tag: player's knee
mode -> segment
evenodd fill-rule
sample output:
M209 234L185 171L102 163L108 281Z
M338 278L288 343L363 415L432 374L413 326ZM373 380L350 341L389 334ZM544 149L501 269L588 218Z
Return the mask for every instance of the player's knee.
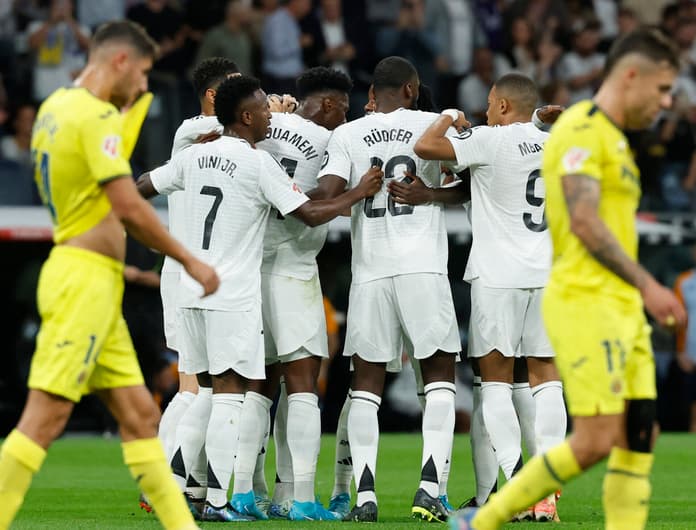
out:
M626 417L626 437L629 450L637 452L650 453L652 449L656 435L655 427L656 417L656 404L655 400L643 399L645 400L629 400L628 403Z

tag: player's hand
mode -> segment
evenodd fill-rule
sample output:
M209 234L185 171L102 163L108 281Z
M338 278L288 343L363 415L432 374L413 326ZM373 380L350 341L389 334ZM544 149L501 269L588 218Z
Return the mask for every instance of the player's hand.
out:
M192 257L183 265L187 273L203 287L203 297L212 294L218 289L220 281L218 276L214 268L193 257Z
M270 112L285 113L292 113L298 108L298 102L294 97L288 94L281 95L275 94L270 94L267 98Z
M537 114L538 118L546 125L550 125L554 123L565 109L565 106L555 105L546 105L539 108Z
M472 123L467 119L463 111L458 110L458 118L454 121L453 126L457 131L461 133L465 129L472 127Z
M652 317L660 324L671 329L684 326L687 318L686 312L682 304L677 298L672 291L661 285L655 279L651 278L641 290L641 295L644 302L645 308Z
M384 173L380 167L372 166L361 178L358 188L362 191L363 197L369 197L374 195L380 191L382 186Z
M130 265L126 265L124 268L124 277L125 281L131 283L135 283L138 281L140 273L140 269L134 266Z
M394 199L395 202L402 204L416 205L425 204L433 201L432 189L425 185L423 181L419 177L408 172L404 172L405 177L402 181L391 180L387 187L390 194Z
M193 142L197 144L211 142L221 137L221 133L214 131L210 131L210 132L199 135Z

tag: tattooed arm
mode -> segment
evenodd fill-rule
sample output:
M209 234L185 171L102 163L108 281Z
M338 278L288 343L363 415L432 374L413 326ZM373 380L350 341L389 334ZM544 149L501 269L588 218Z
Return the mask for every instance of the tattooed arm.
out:
M598 208L600 196L600 184L598 180L584 175L565 175L562 179L562 184L570 219L571 230L587 249L590 254L606 268L640 291L646 308L651 315L660 323L671 325L677 324L682 325L685 321L686 315L683 307L678 301L671 291L660 285L650 273L638 263L632 260L624 251L617 240L598 215Z

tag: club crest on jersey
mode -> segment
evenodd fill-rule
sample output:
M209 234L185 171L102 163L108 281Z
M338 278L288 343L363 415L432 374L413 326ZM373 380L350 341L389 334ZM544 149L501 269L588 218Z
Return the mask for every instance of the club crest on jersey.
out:
M577 171L581 169L584 163L590 155L590 151L580 147L572 147L566 151L562 159L563 165L566 171L571 172Z
M460 133L455 137L460 140L464 140L470 137L473 133L473 128L467 128L469 129L465 129Z
M118 155L118 145L120 141L120 137L116 135L110 135L105 137L102 143L102 152L110 158L115 159Z

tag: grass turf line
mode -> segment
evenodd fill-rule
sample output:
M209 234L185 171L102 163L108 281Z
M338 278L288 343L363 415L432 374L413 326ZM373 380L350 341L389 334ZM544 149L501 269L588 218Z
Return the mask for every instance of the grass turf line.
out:
M84 530L160 528L155 518L139 509L137 489L122 461L119 441L96 438L68 438L59 441L51 448L45 466L35 478L25 503L12 528L18 530L23 529ZM421 440L418 434L381 435L376 482L381 522L366 526L355 523L298 523L286 521L270 521L244 524L243 528L304 529L345 529L359 526L371 529L401 529L426 524L410 519L410 506L419 478ZM649 529L696 529L696 483L693 479L696 466L696 445L692 434L665 434L660 437L656 451ZM559 513L563 522L557 525L545 524L551 528L579 528L590 530L603 528L601 501L602 465L567 485L559 504ZM454 506L473 495L474 487L468 436L457 435L449 488L450 500ZM317 477L317 491L327 505L333 483L334 436L323 436ZM266 468L269 487L273 486L274 469L273 448L271 442ZM541 527L538 523L517 523L507 527L522 530ZM206 523L201 526L206 529L227 527L219 523ZM433 528L445 528L434 523Z

